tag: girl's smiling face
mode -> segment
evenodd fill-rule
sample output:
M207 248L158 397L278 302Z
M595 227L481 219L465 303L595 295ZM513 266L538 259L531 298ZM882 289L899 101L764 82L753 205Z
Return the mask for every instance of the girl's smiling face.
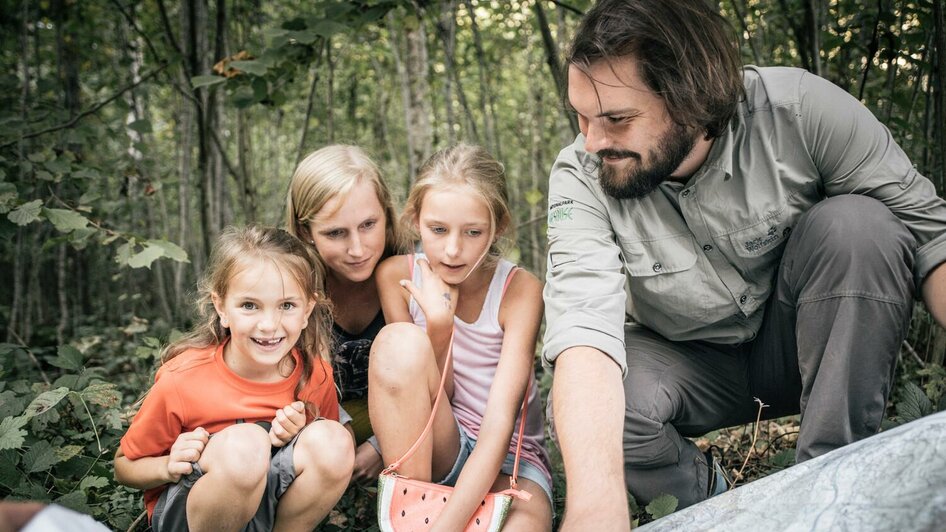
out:
M280 363L296 343L306 325L315 303L312 296L305 293L287 269L278 267L278 263L272 260L256 260L249 263L230 279L225 297L213 294L214 305L223 326L229 328L230 338L224 352L224 360L233 371L242 377L257 381L275 381L286 376L280 374Z
M449 189L438 187L433 188L424 195L417 220L422 246L432 269L447 284L460 284L479 264L488 251L494 237L491 230L492 218L486 203L475 190L467 186L460 186Z

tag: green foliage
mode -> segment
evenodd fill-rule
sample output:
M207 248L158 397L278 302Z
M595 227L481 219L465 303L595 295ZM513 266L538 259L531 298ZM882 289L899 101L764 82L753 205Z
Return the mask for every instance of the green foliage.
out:
M658 519L674 512L678 505L678 499L671 495L664 494L657 497L646 506L645 509L654 519Z

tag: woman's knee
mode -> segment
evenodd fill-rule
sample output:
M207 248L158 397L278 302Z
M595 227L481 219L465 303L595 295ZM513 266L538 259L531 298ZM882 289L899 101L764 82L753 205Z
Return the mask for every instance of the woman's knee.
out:
M381 330L373 342L369 359L369 377L373 383L385 388L398 388L419 375L425 375L427 367L433 360L433 353L429 338L423 329L411 323L394 323L386 326Z
M226 477L236 483L244 483L248 486L252 486L265 478L269 468L271 445L267 431L254 423L240 423L223 429L212 436L200 461L201 468L207 473Z
M350 433L338 422L322 419L314 422L307 426L299 435L294 447L294 452L293 456L297 471L304 469L314 469L319 476L334 482L347 482L352 473L354 462L354 449Z

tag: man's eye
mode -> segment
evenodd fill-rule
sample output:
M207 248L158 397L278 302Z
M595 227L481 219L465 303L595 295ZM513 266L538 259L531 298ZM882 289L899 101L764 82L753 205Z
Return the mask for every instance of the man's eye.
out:
M618 124L627 122L630 118L626 116L608 116L607 119L608 123L613 124Z

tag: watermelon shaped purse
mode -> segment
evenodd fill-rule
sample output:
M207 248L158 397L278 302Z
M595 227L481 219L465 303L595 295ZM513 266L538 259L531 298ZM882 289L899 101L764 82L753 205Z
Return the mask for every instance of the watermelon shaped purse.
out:
M398 460L389 466L379 475L378 504L378 521L381 532L409 532L429 530L453 493L454 487L408 478L397 474L397 468L414 454L419 446L430 433L439 402L444 394L444 386L447 372L444 371L430 417L424 430L409 450ZM526 389L521 412L514 467L510 482L510 488L497 493L488 493L465 527L464 531L500 531L508 515L513 496L527 502L532 494L517 488L517 478L528 403L530 384ZM445 364L449 364L452 351L453 338L452 333Z

